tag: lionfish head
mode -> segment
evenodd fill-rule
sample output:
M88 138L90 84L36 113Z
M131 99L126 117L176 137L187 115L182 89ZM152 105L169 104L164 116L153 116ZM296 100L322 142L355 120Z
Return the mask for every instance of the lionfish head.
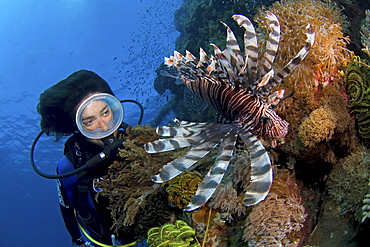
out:
M265 137L269 139L276 140L282 138L286 136L288 132L289 123L281 118L276 112L274 109L269 108L265 109L264 109L260 118L251 129L251 131L254 135L261 136Z

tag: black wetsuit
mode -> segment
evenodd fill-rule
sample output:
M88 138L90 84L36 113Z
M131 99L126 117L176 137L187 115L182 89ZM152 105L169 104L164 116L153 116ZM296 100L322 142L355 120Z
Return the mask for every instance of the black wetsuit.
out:
M80 173L80 174L58 180L58 194L61 211L66 227L72 238L73 242L79 245L83 243L78 224L94 239L105 244L112 244L111 239L112 231L110 230L112 223L110 212L107 208L108 204L108 198L100 196L98 202L94 199L99 189L94 186L94 179L104 176L107 172L107 167L111 162L107 161L106 164L99 164L98 168L95 167L89 171ZM69 138L65 144L64 157L58 162L57 173L61 174L72 171L77 168L85 164L87 160L103 151L103 147L87 141L83 135L78 133ZM120 239L121 244L127 244L132 242L133 238L128 238L127 241Z

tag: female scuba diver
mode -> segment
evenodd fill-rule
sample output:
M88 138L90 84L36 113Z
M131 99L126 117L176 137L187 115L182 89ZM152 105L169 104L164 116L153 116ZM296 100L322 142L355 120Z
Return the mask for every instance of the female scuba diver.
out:
M82 171L70 176L61 176L58 180L58 194L61 212L66 227L72 239L73 244L79 246L149 246L145 241L140 242L133 236L120 236L116 239L111 229L112 221L110 212L107 208L109 200L101 196L96 197L99 188L94 187L94 181L107 174L108 166L117 158L118 148L122 148L124 132L117 129L122 125L123 115L123 109L120 101L114 95L107 82L95 73L87 70L80 70L73 73L65 79L47 89L41 94L37 110L41 117L41 128L46 135L51 135L58 139L64 136L73 135L65 142L64 155L57 165L57 173L63 175L73 172L83 167Z

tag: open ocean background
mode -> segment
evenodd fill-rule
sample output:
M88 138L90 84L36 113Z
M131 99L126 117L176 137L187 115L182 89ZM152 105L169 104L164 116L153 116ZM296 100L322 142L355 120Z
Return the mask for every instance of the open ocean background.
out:
M119 99L135 99L142 103L145 109L143 124L148 124L165 104L170 93L159 96L153 87L155 70L163 61L163 57L172 54L178 34L173 25L173 15L175 10L180 7L181 0L0 0L0 101L1 105L0 158L0 247L46 246L61 247L71 246L71 240L64 226L59 210L55 181L40 177L32 170L29 160L29 151L32 141L39 131L39 116L36 110L39 94L52 85L79 69L87 69L95 71L109 83ZM63 141L55 143L43 136L36 147L36 164L43 172L54 174L57 161L62 157ZM135 124L140 110L135 105L127 103L125 107L125 121L130 124Z

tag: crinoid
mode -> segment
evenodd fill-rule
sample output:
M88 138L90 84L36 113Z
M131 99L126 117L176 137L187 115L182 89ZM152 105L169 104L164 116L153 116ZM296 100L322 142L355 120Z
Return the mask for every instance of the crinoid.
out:
M192 247L196 247L200 246L200 245L196 238L196 233L194 229L187 225L184 221L176 220L175 224L165 224L160 227L155 227L151 228L148 232L148 236L147 240L149 245L154 247L167 246L181 246L185 247L188 246Z
M270 33L267 40L264 54L259 59L257 38L254 27L249 19L242 15L234 15L233 19L245 29L244 40L245 47L243 56L233 32L224 22L227 31L226 49L222 52L216 45L211 44L214 48L215 56L208 56L202 48L199 59L187 51L185 56L175 51L173 56L165 59L165 64L176 69L187 87L196 95L215 108L220 114L232 124L223 124L180 122L178 127L158 127L156 132L163 138L146 144L145 148L148 153L158 153L191 146L188 152L183 156L163 166L159 173L152 178L155 183L162 183L171 179L190 168L213 149L218 147L219 153L215 160L214 164L199 185L196 193L185 209L189 211L198 208L209 200L221 182L232 157L237 139L240 138L246 145L250 154L251 164L250 182L245 191L244 204L248 206L257 204L265 198L269 192L273 177L269 156L265 149L256 136L266 138L275 141L284 137L288 131L288 123L277 115L275 108L284 97L284 90L271 92L272 87L281 82L299 63L307 54L314 41L314 34L309 24L308 27L306 44L290 62L279 72L275 75L272 67L277 51L280 38L280 25L276 16L270 12L266 12Z

